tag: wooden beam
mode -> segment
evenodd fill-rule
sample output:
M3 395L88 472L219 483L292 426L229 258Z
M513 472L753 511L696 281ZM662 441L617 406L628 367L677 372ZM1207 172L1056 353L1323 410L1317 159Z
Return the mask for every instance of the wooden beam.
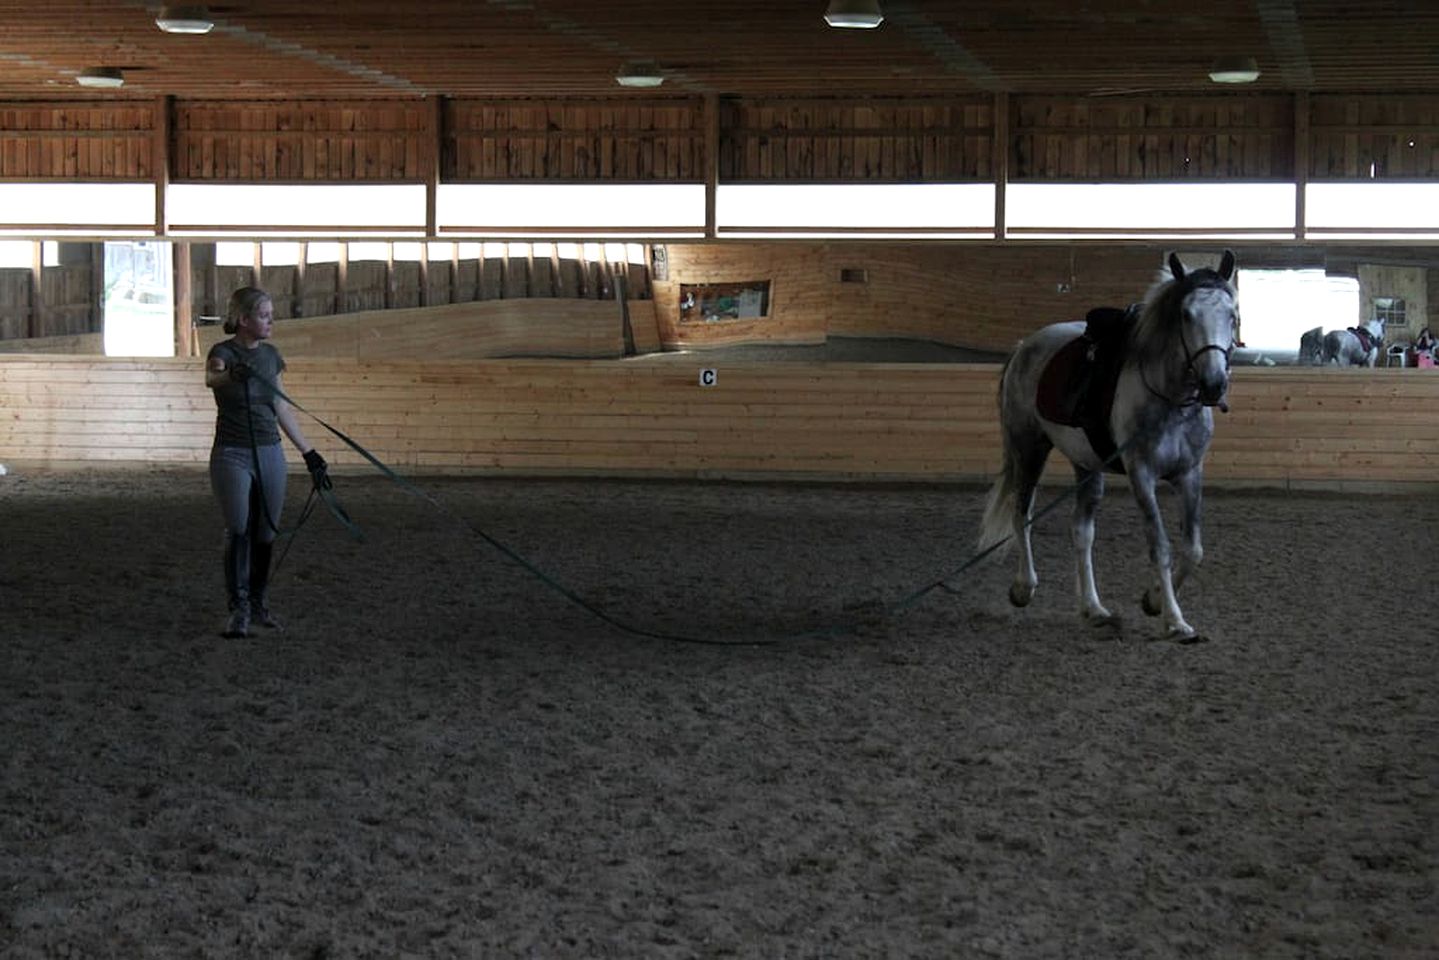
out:
M166 200L170 180L171 152L171 122L173 98L166 94L155 98L154 105L152 152L153 174L155 190L154 228L156 237L163 237L168 234L169 228Z
M714 239L717 234L717 192L719 175L720 129L720 114L718 96L714 94L707 94L704 98L705 153L704 157L705 173L705 216L704 235L706 239Z
M435 96L428 99L429 109L426 116L428 126L427 133L427 142L430 153L425 166L426 182L426 220L425 231L427 239L438 236L437 217L437 197L440 180L444 138L443 123L443 97Z
M187 240L174 243L173 261L174 281L174 340L176 356L183 357L197 356L197 341L193 308L191 245Z
M995 190L994 199L994 234L997 239L1005 238L1007 228L1006 211L1006 187L1008 178L1010 152L1009 95L1001 90L995 94L993 99L992 176Z
M44 324L43 267L43 242L35 239L32 243L32 258L27 323L26 322L27 337L32 338L45 335Z
M1295 234L1298 241L1304 241L1307 233L1306 212L1307 187L1311 162L1310 101L1308 93L1301 91L1295 94L1293 123L1294 127L1294 166L1293 175L1295 186Z

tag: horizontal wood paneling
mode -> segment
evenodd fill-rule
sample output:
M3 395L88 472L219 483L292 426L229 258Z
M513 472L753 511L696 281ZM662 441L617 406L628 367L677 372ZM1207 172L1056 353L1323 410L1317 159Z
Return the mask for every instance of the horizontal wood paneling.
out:
M452 360L515 356L533 356L577 358L620 357L625 353L621 308L617 302L570 299L515 299L349 313L342 315L278 320L272 340L286 357L340 357L369 361L445 359ZM200 354L226 336L218 326L200 329ZM658 346L651 317L645 344L652 351ZM630 303L634 316L646 302Z
M370 364L351 361L294 359L285 384L299 402L360 442L383 461L402 470L531 474L849 478L975 481L989 477L1000 463L995 407L996 365L726 364L714 388L697 385L698 362L662 357L634 362L480 361ZM1247 367L1235 372L1229 415L1220 415L1206 474L1211 482L1331 486L1439 482L1439 435L1427 427L1439 402L1439 374L1411 369L1334 371ZM0 461L45 464L127 462L203 464L212 439L214 410L198 360L117 361L0 356ZM369 469L360 457L312 425L309 434L339 469ZM1052 477L1059 482L1068 472L1056 465Z
M446 181L470 182L493 180L556 181L572 180L617 181L635 180L699 182L705 180L703 102L692 98L645 101L484 101L462 100L447 101L443 111L444 145L440 176Z
M721 103L719 173L721 180L744 182L857 180L867 182L979 181L992 179L994 127L993 100L983 98L935 100L877 99L860 101L814 100L726 100Z
M1149 181L1245 179L1249 180L1292 179L1294 172L1294 102L1287 96L1213 96L1206 97L1020 98L1012 99L1010 178L1016 180L1062 180Z
M0 103L0 178L31 180L100 180L135 181L150 180L155 173L154 134L156 111L151 103L73 102L69 103Z
M1313 95L1310 101L1311 130L1310 177L1316 179L1339 179L1431 178L1439 175L1439 96Z
M171 175L175 180L323 182L370 181L424 181L433 164L435 141L426 104L418 100L388 101L182 101L173 106Z
M426 181L437 170L444 181L705 181L707 172L704 100L693 96L640 99L449 99L437 109L427 99L278 101L177 99L171 102L169 177L177 181L242 182ZM1015 180L1287 180L1295 177L1295 97L1273 93L1102 97L1009 96L1009 178ZM719 98L718 176L728 182L808 181L923 182L993 180L994 99L983 97ZM151 180L156 175L155 132L159 102L0 103L0 178L31 180ZM1307 176L1316 179L1426 178L1439 177L1439 95L1314 94L1309 97Z

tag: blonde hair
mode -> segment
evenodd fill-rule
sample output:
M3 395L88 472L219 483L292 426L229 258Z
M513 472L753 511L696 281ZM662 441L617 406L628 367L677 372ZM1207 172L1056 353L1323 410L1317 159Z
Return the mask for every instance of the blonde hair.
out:
M236 289L230 297L223 329L226 334L232 335L236 333L240 320L255 316L262 302L271 299L270 295L260 287L247 286Z

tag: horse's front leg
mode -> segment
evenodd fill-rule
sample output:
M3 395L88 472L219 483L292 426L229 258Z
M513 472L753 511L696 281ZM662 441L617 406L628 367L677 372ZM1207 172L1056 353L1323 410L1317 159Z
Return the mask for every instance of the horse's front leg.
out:
M1104 476L1102 471L1090 471L1076 466L1076 500L1073 513L1071 531L1076 560L1076 589L1079 600L1081 616L1094 627L1112 628L1119 625L1119 620L1104 607L1098 595L1093 566L1094 521L1096 512L1104 491Z
M1173 586L1176 593L1191 573L1197 569L1203 557L1201 536L1202 494L1202 469L1197 466L1175 481L1174 485L1180 496L1181 506L1181 534L1183 538L1183 545L1173 577Z
M1126 465L1135 499L1144 518L1154 584L1144 597L1145 610L1152 615L1161 613L1168 637L1192 637L1196 632L1184 619L1178 605L1171 575L1172 563L1170 542L1166 533L1156 494L1156 478L1152 469L1129 458ZM1158 605L1151 605L1151 599L1158 599Z

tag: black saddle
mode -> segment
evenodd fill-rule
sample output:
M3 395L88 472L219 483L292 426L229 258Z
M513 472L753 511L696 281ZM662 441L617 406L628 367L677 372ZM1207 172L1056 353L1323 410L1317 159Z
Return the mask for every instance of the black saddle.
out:
M1101 307L1088 311L1084 332L1059 349L1041 373L1036 401L1038 414L1051 422L1082 428L1092 447L1110 472L1125 473L1123 466L1114 455L1117 448L1109 426L1109 422L1128 333L1138 316L1139 306L1135 304L1127 308Z

